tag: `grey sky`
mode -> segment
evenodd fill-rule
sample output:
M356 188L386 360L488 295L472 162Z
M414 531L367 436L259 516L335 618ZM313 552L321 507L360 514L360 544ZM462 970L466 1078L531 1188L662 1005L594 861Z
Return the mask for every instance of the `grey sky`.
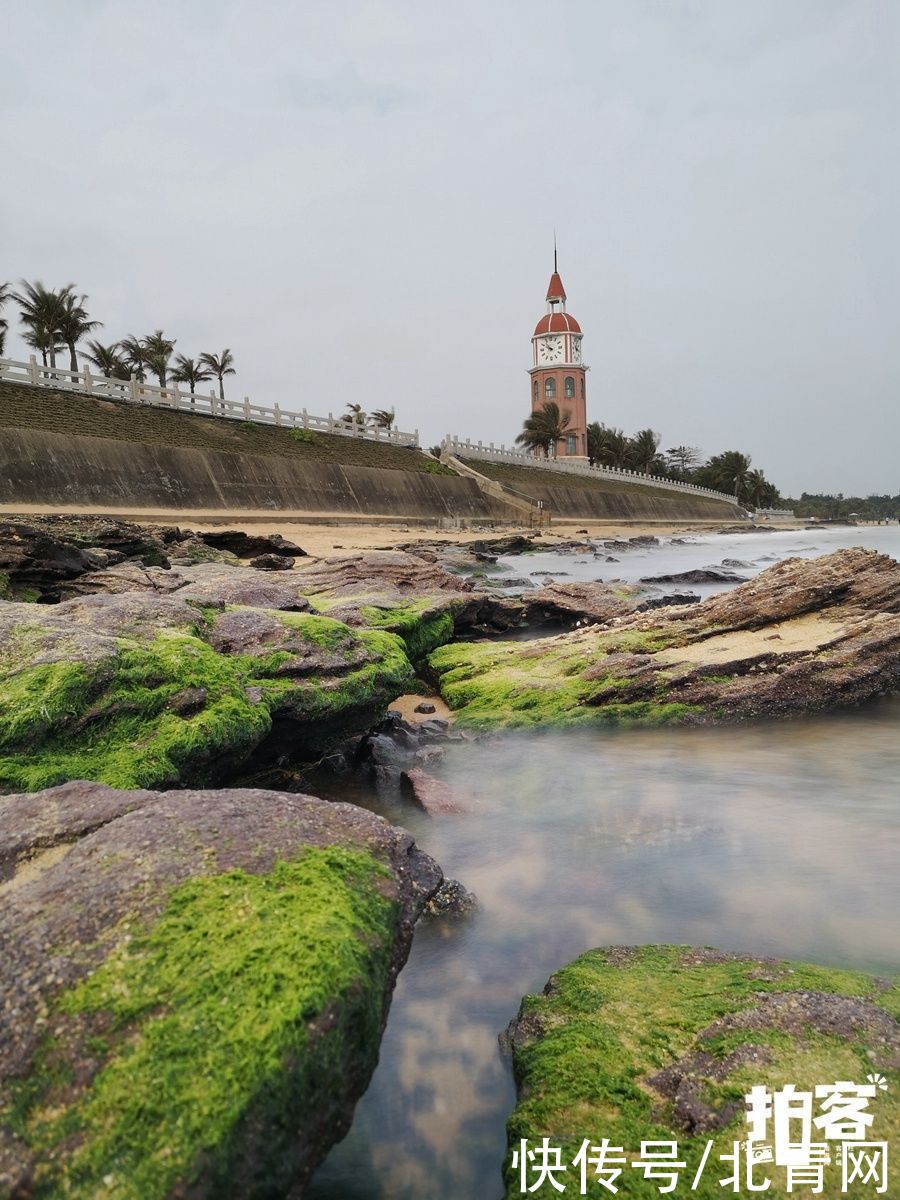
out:
M898 151L900 6L895 0L490 0L479 3L256 1L0 0L0 278L78 283L109 339L162 326L187 354L231 346L240 368L233 392L317 412L395 405L402 428L419 426L428 445L447 432L511 442L528 408L529 337L543 306L556 225L569 306L584 327L590 417L632 430L650 425L673 443L746 450L783 490L900 491ZM25 353L15 332L7 353Z

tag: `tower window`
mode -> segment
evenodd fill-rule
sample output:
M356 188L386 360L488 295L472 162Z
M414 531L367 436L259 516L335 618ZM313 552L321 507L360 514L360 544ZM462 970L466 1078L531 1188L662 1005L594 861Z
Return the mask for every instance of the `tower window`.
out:
M533 398L536 403L539 398L539 385L536 379L533 384Z
M575 398L575 381L573 377L566 377L564 385L565 393L565 398Z
M585 397L585 381L582 376L581 383L581 398L584 399Z
M556 397L556 380L549 376L545 381L545 398L548 400L554 400Z
M574 455L577 453L576 442L576 435L570 433L566 438L566 455Z

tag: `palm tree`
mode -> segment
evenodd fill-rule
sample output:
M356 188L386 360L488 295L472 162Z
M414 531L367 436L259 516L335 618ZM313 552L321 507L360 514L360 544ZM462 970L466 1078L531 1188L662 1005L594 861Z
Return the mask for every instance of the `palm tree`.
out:
M360 404L356 403L347 403L346 407L349 415L345 419L346 423L352 427L357 426L364 427L366 423L367 415Z
M376 427L390 431L393 426L395 419L395 411L393 408L389 410L376 410L372 412L371 417Z
M205 352L200 355L199 361L210 373L206 378L213 377L217 378L219 385L219 399L224 401L224 394L223 379L225 375L235 375L233 356L229 348L225 348L219 356Z
M98 369L102 375L108 378L128 379L128 364L123 361L120 344L115 342L108 345L92 340L87 343L89 353L83 353L82 358L87 362Z
M86 295L76 296L73 291L65 290L62 297L63 303L62 312L56 330L62 341L68 346L70 353L70 369L76 373L78 369L76 350L77 343L95 330L102 326L102 322L89 319L84 303L87 299Z
M0 357L4 356L5 340L8 329L8 321L0 316ZM0 310L8 300L12 298L12 294L8 283L0 284Z
M626 464L629 442L621 429L606 426L598 422L592 422L588 427L588 456L592 463L622 469Z
M627 452L628 465L634 470L646 474L650 472L656 458L660 439L659 435L648 428L637 432L629 441Z
M40 322L27 322L23 339L28 347L40 352L43 366L47 367L49 354L51 363L55 361L55 355L63 350L64 346L57 336L53 335Z
M175 366L171 372L171 379L176 382L188 384L191 393L195 393L199 383L211 378L211 372L204 364L186 356L179 354L176 358Z
M124 364L133 375L141 382L145 382L145 370L148 364L147 351L141 339L130 335L118 343L119 348Z
M524 421L522 432L516 437L516 442L533 451L539 450L547 457L556 457L557 443L563 439L570 424L570 414L562 414L557 402L547 401Z
M164 389L166 385L170 359L177 339L170 339L166 337L161 329L160 329L142 339L145 355L146 364L158 378L160 388Z
M37 342L43 353L49 353L51 368L55 368L59 339L58 334L66 312L67 298L74 293L74 284L68 284L57 292L47 289L40 280L32 284L23 279L20 292L14 294L14 298L20 307L22 323L32 331L32 340L26 337L26 343L33 346Z
M739 500L745 491L751 464L751 458L739 451L727 451L711 457L702 470L704 482L709 481L707 485L723 492L730 492Z
M754 469L748 473L745 482L745 495L755 508L771 507L779 500L778 489L765 477L764 472L758 469Z

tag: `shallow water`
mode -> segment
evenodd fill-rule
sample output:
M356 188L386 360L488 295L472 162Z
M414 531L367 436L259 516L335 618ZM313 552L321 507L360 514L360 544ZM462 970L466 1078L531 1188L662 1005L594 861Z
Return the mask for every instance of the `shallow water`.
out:
M647 547L639 546L628 550L606 549L598 542L598 558L588 554L563 555L540 551L519 556L505 556L498 561L518 578L530 576L537 585L547 576L576 581L590 580L638 582L642 577L678 573L695 569L714 568L749 579L782 558L793 556L807 558L848 546L862 546L898 556L900 552L900 527L894 526L830 527L811 530L773 530L731 534L684 535L680 538L660 538L660 545ZM735 585L726 583L657 585L661 593L690 591L705 597ZM502 586L503 576L491 574L491 585ZM739 561L742 566L723 566L723 560ZM608 554L617 559L613 564L604 560Z
M437 773L469 801L467 814L433 819L400 801L372 806L413 832L421 846L480 897L481 911L465 924L421 925L396 991L376 1073L345 1141L334 1149L307 1194L317 1200L493 1200L500 1195L505 1121L515 1102L511 1076L496 1037L515 1014L522 994L542 988L551 972L591 946L673 940L891 973L900 964L900 805L900 697L861 710L784 723L764 723L725 729L676 729L507 735L473 744L451 746ZM766 553L822 552L839 544L863 544L900 552L900 529L762 535ZM691 566L749 557L751 535L704 539ZM663 558L688 547L663 547L649 553L640 574L655 573Z

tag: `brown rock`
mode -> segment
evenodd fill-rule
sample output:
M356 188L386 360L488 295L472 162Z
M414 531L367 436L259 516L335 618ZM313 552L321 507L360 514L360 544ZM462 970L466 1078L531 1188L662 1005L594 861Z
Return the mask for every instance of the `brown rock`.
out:
M265 553L257 556L250 560L249 566L258 570L281 571L290 570L295 564L295 558L272 553Z
M471 805L446 783L420 768L409 768L402 773L409 786L413 799L428 815L443 815L471 811Z
M377 1038L363 1041L359 1005L369 1005L382 1029L396 976L408 954L414 922L443 879L439 868L405 832L354 805L324 802L309 796L254 790L122 792L93 783L75 782L36 796L10 796L0 801L3 847L9 862L54 843L74 842L66 854L20 883L7 884L0 908L0 946L5 980L0 999L0 1114L11 1102L10 1084L22 1086L48 1027L46 1017L61 993L71 989L123 947L133 930L153 929L173 890L193 879L237 872L263 876L311 848L340 847L371 853L386 869L378 890L395 905L387 943L373 947L372 955L387 955L386 970L363 966L348 993L323 996L316 1011L296 1013L309 1031L305 1048L279 1068L301 1081L310 1064L301 1061L324 1038L329 1070L316 1072L314 1105L302 1087L286 1085L284 1107L266 1108L265 1095L241 1092L237 1074L216 1082L235 1089L233 1111L243 1116L229 1123L221 1146L209 1146L227 1159L229 1195L253 1196L299 1190L333 1142L345 1133L356 1101L365 1089L377 1060ZM55 1113L82 1100L107 1056L120 1048L102 1012L54 1013L52 1050L66 1086L50 1084ZM39 1138L29 1145L0 1120L0 1193L8 1195L35 1175L57 1180L60 1162L77 1149L77 1138L60 1142L48 1153ZM199 1199L224 1194L220 1155L195 1154L186 1183L174 1192ZM258 992L252 991L253 962L242 966L243 989L259 1013L240 1013L240 1020L262 1019L271 1002L272 975L260 970ZM136 1011L128 1022L137 1031L155 1015ZM203 1061L202 1034L198 1034L198 1063ZM223 1004L222 1022L236 1019Z
M618 581L615 585L597 581L593 582L552 582L530 593L524 599L526 621L530 624L561 622L572 624L577 620L604 623L634 611L638 605L641 589Z
M269 554L298 557L305 556L306 552L300 546L278 534L251 534L235 530L201 531L197 536L208 546L231 553L243 558Z

